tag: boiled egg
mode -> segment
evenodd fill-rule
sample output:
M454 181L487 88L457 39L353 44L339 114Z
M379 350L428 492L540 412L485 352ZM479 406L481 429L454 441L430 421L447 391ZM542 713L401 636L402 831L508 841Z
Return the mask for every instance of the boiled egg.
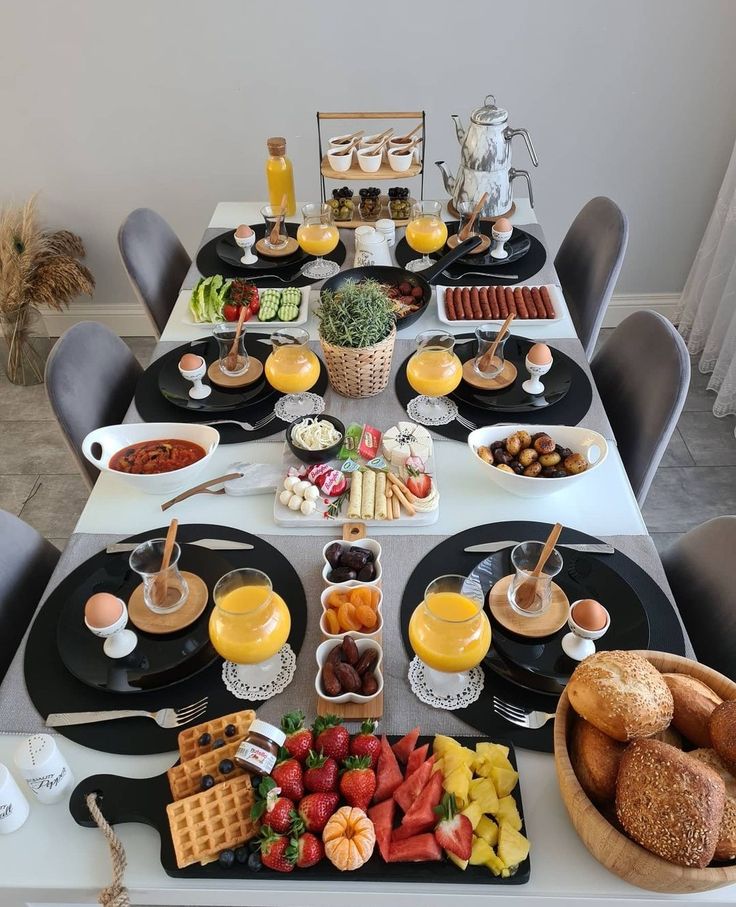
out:
M605 608L598 601L591 599L584 599L576 602L572 610L572 618L579 627L590 632L601 630L605 627L608 621L608 614Z
M84 613L86 621L91 628L102 629L111 626L120 618L123 610L123 603L112 594L103 592L92 595L86 603Z
M500 218L493 224L493 228L496 232L503 233L510 232L514 229L511 223L507 218Z
M541 343L537 343L530 348L527 354L527 358L532 364L541 366L551 363L553 358L550 348L545 344Z
M251 227L244 224L240 224L237 228L235 232L235 237L239 239L244 239L249 237L254 233Z
M187 354L183 355L179 363L179 368L183 371L193 371L199 368L203 363L202 357L188 352Z

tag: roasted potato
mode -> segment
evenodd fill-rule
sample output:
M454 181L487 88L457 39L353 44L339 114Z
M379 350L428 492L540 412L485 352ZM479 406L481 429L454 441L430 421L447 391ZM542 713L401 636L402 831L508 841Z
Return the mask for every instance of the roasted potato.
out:
M562 464L565 471L569 474L576 475L586 470L588 465L584 457L579 453L573 453L566 457L565 458Z
M518 433L516 433L506 438L506 451L514 457L516 457L522 448L522 443Z
M493 454L489 448L485 446L481 446L476 451L479 457L485 462L489 463L493 463Z
M555 452L555 442L547 435L543 435L534 441L534 449L540 454L549 454Z
M499 463L496 467L497 469L514 474L514 470L509 466L503 463Z
M521 430L516 433L519 438L521 442L522 450L530 447L532 443L531 437L527 431Z
M530 477L538 477L542 471L542 465L537 461L532 461L524 470L523 475Z
M518 458L519 463L524 467L527 467L537 460L539 456L536 450L530 447L527 447L520 451Z
M541 454L539 457L540 464L544 467L550 467L555 466L561 462L561 456L555 451L549 453Z

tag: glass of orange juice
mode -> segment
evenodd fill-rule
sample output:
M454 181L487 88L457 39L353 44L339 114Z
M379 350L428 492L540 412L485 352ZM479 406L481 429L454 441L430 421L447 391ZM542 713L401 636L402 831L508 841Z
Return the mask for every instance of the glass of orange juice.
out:
M291 627L290 612L285 602L273 589L270 578L262 571L252 568L244 568L231 571L220 578L213 591L214 607L209 620L209 633L212 644L219 655L237 665L238 678L248 687L256 687L273 682L281 669L281 660L276 656L288 640Z
M309 255L315 256L314 260L308 262L300 269L303 275L315 280L323 280L333 276L339 272L339 266L336 262L325 260L322 256L329 254L337 247L339 240L339 232L333 221L332 210L327 204L306 204L302 209L303 221L297 231L297 240L302 250Z
M265 363L265 372L266 378L272 387L285 395L277 404L277 415L285 420L290 422L303 415L312 415L324 409L324 399L316 395L307 393L318 380L320 372L320 360L308 345L309 335L307 331L296 328L274 332L271 336L272 350Z
M413 204L410 220L407 225L405 234L408 245L415 251L422 254L421 258L410 261L406 264L406 269L416 273L434 264L429 255L443 248L447 240L448 233L446 225L441 218L442 204L436 201L423 201Z
M454 351L455 339L451 334L440 331L428 331L419 334L416 338L417 350L408 361L406 370L408 383L421 395L408 402L407 411L411 418L423 425L438 425L450 422L457 417L458 412L456 404L446 396L457 388L462 378L462 364Z
M429 693L440 698L461 696L471 682L471 670L480 665L489 650L491 641L491 626L483 608L483 599L471 589L465 588L466 577L458 575L444 575L432 581L426 588L423 600L415 609L409 621L409 640L415 653L424 666L424 679Z

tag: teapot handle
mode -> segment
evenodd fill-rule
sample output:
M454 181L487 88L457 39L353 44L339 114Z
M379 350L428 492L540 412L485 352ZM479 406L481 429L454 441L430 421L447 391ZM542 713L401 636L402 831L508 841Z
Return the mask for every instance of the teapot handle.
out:
M529 200L532 208L534 208L533 192L529 173L524 170L518 170L512 167L508 170L509 178L509 183L512 183L515 178L522 175L526 181L528 189Z
M521 135L524 139L526 145L532 162L535 167L537 167L539 163L532 141L527 130L525 129L513 129L508 126L504 132L506 139L510 141L514 136Z

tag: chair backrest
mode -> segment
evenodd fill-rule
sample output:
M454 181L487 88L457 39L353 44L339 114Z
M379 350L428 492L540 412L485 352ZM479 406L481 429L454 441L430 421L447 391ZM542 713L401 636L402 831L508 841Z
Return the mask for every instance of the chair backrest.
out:
M628 220L617 204L607 197L597 197L590 200L576 216L561 244L554 262L569 311L578 335L589 359L593 354L600 329L620 271L628 241Z
M672 324L656 312L644 310L632 314L621 323L598 351L591 362L591 370L613 430L624 466L639 504L643 503L657 468L675 428L684 404L690 378L690 359L684 342Z
M0 621L0 681L2 680L35 611L39 601L60 556L60 552L34 529L17 517L0 509Z
M108 328L96 322L80 322L70 328L58 339L47 361L45 375L46 392L58 423L85 480L91 488L100 472L82 455L81 444L85 436L96 428L121 422L133 397L142 368L128 346Z
M662 560L676 603L698 659L736 681L736 551L736 516L729 515L712 519L690 531L674 542L662 555Z
M135 291L145 308L158 335L162 332L174 306L182 283L191 264L191 259L173 229L157 212L147 208L140 208L133 211L120 227L118 234L118 244L123 263Z

